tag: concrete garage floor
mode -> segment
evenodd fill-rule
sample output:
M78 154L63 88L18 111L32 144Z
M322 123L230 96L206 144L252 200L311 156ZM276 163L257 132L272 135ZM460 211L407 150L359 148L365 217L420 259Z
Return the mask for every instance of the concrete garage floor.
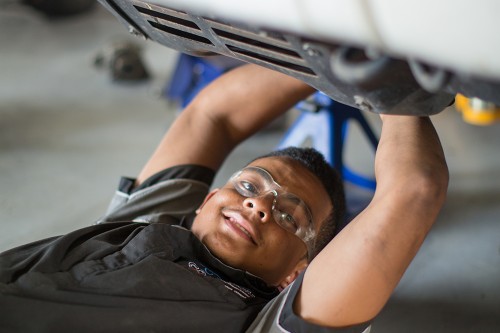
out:
M175 52L161 46L133 38L110 14L100 7L88 14L65 20L51 21L34 11L11 2L0 2L0 250L50 236L62 234L90 224L103 213L121 175L135 176L175 116L175 108L160 96L169 77L177 56ZM500 124L487 127L477 127L464 123L456 112L451 108L433 118L443 143L450 169L451 179L447 202L435 226L386 307L374 323L373 332L500 332ZM92 67L93 58L100 51L119 40L133 40L144 47L144 59L153 75L150 81L140 84L117 84L110 81L109 73ZM226 163L217 184L253 156L271 149L279 142L283 131L274 130L261 133L239 147ZM371 168L372 155L354 130L348 144L347 158L349 163L364 166L355 168L363 172ZM367 115L377 130L379 123L374 115Z

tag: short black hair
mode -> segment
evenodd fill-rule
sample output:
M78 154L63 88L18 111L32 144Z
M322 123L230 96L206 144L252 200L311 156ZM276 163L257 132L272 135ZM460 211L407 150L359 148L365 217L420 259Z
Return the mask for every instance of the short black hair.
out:
M322 223L314 244L314 252L309 254L309 260L311 260L331 241L338 231L339 225L341 225L345 216L345 199L343 182L338 171L329 164L321 153L314 148L306 147L289 147L282 149L273 151L267 154L257 157L249 163L259 159L271 157L283 157L290 158L300 163L319 179L326 191L329 197L333 207L329 215Z

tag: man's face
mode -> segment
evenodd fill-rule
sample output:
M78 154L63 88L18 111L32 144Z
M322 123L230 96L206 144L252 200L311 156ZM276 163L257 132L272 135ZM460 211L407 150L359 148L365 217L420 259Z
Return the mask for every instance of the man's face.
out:
M228 265L247 271L261 278L270 285L279 285L286 277L297 269L303 268L307 262L307 248L303 241L294 234L286 230L275 222L272 211L274 196L271 192L257 197L246 197L241 195L229 181L225 186L210 193L206 199L193 223L192 231L209 249L216 256ZM281 185L281 189L302 199L311 211L314 230L318 232L321 223L328 216L332 206L329 198L319 179L303 166L289 158L275 157L269 157L256 160L249 165L259 167L268 171L277 183Z

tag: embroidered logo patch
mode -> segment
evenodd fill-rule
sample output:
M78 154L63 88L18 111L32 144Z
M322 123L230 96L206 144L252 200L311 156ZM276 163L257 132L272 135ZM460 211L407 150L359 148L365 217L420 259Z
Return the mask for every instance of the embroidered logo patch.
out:
M211 277L219 279L223 282L225 287L232 292L241 298L245 300L255 298L255 296L252 291L239 285L222 279L218 274L214 272L210 269L199 263L192 261L187 261L187 267L192 271L203 277Z
M219 275L218 275L208 268L204 266L200 264L200 266L202 266L202 268L200 268L198 264L192 261L189 261L188 264L188 268L193 271L194 271L200 275L205 276L209 276L221 279Z

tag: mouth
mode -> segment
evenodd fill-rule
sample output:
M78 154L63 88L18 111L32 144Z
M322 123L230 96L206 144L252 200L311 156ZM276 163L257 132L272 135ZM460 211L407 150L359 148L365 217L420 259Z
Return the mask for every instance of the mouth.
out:
M223 212L223 216L226 223L233 231L243 238L255 245L257 245L255 234L254 230L250 223L243 218L239 213L235 212Z

